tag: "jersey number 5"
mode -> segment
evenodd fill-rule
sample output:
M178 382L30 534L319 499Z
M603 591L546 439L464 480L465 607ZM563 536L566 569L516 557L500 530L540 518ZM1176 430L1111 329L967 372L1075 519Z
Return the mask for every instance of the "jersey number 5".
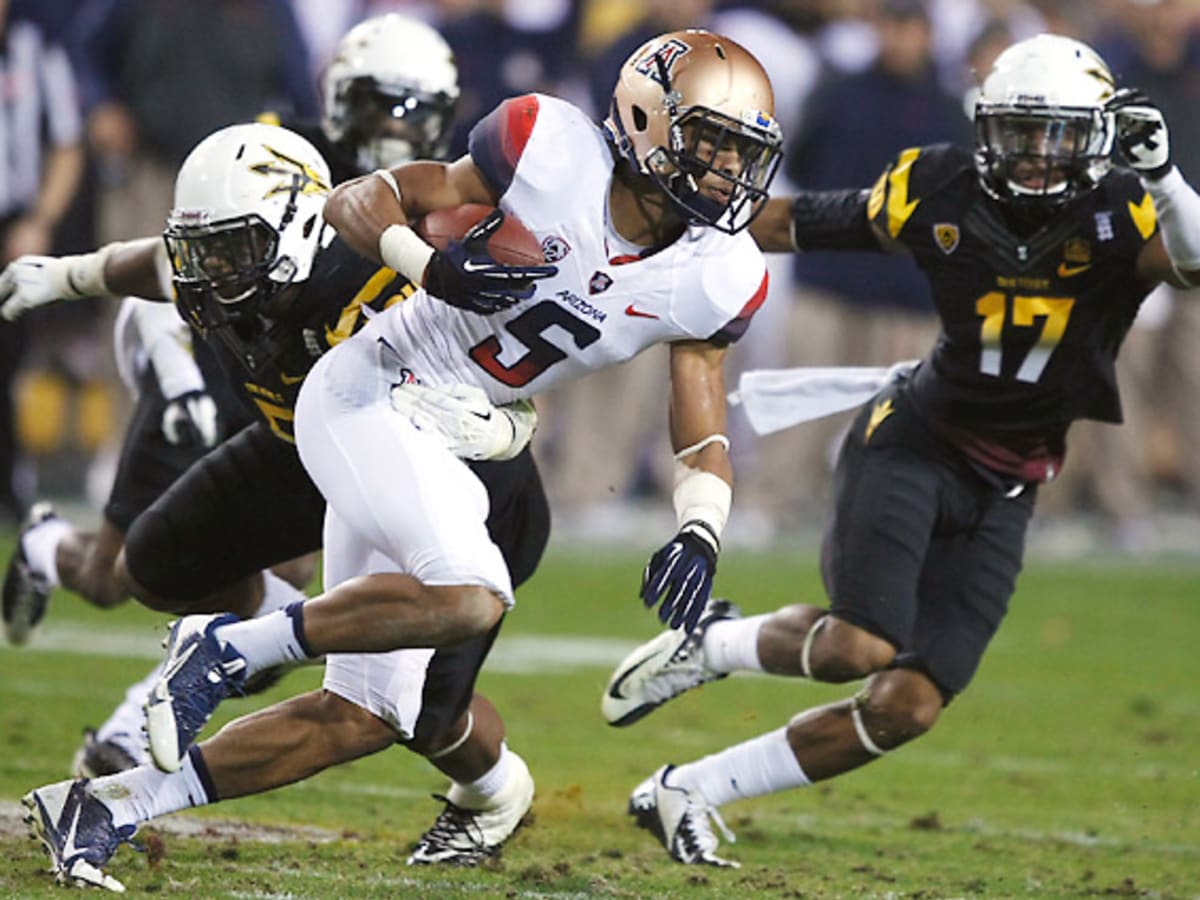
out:
M1018 381L1033 383L1037 382L1064 333L1075 302L1074 298L1054 298L1016 295L1011 298L1011 325L1024 328L1033 327L1037 320L1041 319L1041 331L1036 343L1021 363L1015 376ZM976 301L976 313L983 318L980 335L982 346L980 368L982 373L998 377L1002 372L1003 337L1009 305L1007 295L999 290L985 294Z
M560 327L570 334L577 348L582 349L599 339L601 334L595 327L576 317L553 301L545 300L536 304L506 324L505 328L526 346L527 352L511 365L507 366L500 362L501 343L494 335L488 337L470 349L469 356L494 378L511 387L520 387L527 384L552 365L566 358L567 354L541 335L552 326Z

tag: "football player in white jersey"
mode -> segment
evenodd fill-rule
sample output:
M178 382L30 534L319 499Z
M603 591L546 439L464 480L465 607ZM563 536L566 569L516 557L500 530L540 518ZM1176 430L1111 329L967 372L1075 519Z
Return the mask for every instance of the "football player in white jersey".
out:
M285 660L327 655L327 684L383 718L415 655L487 634L514 602L508 571L484 527L488 504L481 483L452 453L453 428L428 430L406 413L430 391L448 387L476 398L481 416L587 371L615 364L658 342L671 344L671 434L678 461L674 500L680 530L645 566L641 598L673 627L691 629L707 602L731 495L722 364L726 348L743 333L766 294L766 263L745 228L765 202L782 145L769 80L754 57L731 41L704 31L685 31L656 37L634 53L623 67L603 129L566 102L536 94L506 101L472 130L469 155L451 164L420 161L377 172L334 190L323 214L351 247L426 286L404 303L390 307L319 360L306 378L296 406L296 437L304 465L328 502L325 532L326 593L253 621L189 615L172 626L164 676L152 692L147 715L152 754L165 775L144 768L99 779L38 788L25 799L40 816L52 857L70 816L87 805L88 833L71 847L95 883L103 883L101 868L142 821L178 809L262 790L312 772L311 756L327 748L279 740L269 721L248 717L188 751L218 704L256 672ZM407 224L431 211L469 203L501 207L465 236L437 252ZM483 248L505 212L516 216L541 240L547 266L499 266ZM344 759L354 758L353 735L329 735ZM478 418L466 409L460 420L467 431Z

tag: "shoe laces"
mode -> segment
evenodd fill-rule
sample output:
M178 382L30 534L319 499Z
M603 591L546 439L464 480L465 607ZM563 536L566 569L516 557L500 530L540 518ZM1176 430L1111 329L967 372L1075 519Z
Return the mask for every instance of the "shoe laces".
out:
M730 843L736 843L736 837L724 822L717 808L696 800L690 795L687 802L687 809L682 818L677 830L683 841L686 849L697 855L703 855L715 850L720 844L710 825L715 824L723 837Z
M477 850L484 853L488 852L483 833L478 823L475 812L456 805L445 796L440 794L433 794L434 799L442 802L446 805L433 824L422 837L421 842L436 847L446 847L452 849L463 849L456 846L456 839L466 838Z

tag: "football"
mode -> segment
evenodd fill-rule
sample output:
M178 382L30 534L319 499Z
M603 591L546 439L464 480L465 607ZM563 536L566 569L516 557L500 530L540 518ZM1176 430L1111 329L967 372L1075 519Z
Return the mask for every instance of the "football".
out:
M481 204L465 204L460 206L435 210L420 219L415 225L416 232L437 250L444 250L451 240L461 240L470 229L495 208ZM500 228L491 235L487 243L487 252L496 262L507 265L544 265L544 255L538 240L522 223L511 214L506 214Z

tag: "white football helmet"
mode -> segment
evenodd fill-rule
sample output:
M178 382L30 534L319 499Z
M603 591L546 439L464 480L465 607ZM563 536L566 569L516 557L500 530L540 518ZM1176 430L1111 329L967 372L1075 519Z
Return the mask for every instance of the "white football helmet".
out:
M459 96L458 73L450 47L436 30L420 21L393 12L360 22L341 39L334 58L322 75L321 84L324 100L323 130L329 139L355 155L362 171L393 166L415 158L438 158L446 154L455 107Z
M1060 35L1042 34L1013 44L999 55L983 84L975 108L976 138L976 165L983 188L992 196L1007 203L1052 208L1094 188L1110 169L1115 133L1114 115L1105 108L1115 92L1114 78L1104 60L1088 45Z
M205 331L254 317L284 286L307 279L326 232L321 214L330 190L330 173L324 158L306 139L280 126L255 123L229 126L204 138L186 157L176 178L174 204L164 233L179 303L194 325Z
M782 153L782 131L774 116L774 96L768 76L754 56L727 38L699 29L663 34L645 43L627 59L620 71L605 126L618 151L642 174L651 177L690 221L733 233L745 228L763 206ZM701 183L712 176L723 180L719 201L703 190ZM719 158L736 149L738 161L736 169Z

